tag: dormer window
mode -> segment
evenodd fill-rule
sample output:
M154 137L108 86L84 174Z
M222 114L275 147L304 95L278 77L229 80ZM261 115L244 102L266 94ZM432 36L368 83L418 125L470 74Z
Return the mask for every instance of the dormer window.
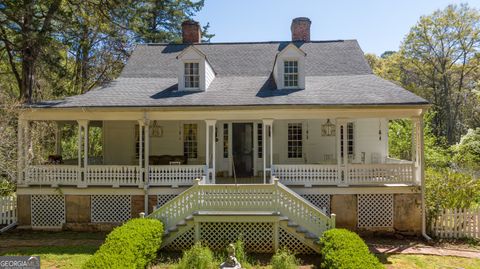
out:
M287 88L291 88L298 87L298 61L294 60L285 60L284 63L284 87Z
M195 91L206 91L214 79L216 75L207 58L205 54L194 46L192 45L186 48L176 57L178 61L178 90Z
M185 89L196 89L200 88L200 78L199 63L197 62L187 62L189 63L184 63L184 75Z
M305 65L306 53L294 44L290 43L279 52L276 57L274 66L273 71L273 76L276 85L278 89L305 89L305 76L306 78Z

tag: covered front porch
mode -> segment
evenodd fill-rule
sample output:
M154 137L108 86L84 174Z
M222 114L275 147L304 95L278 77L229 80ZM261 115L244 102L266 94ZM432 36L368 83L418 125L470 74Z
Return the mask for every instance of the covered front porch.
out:
M78 187L101 186L123 187L134 186L139 188L161 186L176 187L193 185L196 178L204 177L206 184L225 183L247 184L252 183L271 183L274 177L279 179L282 184L293 186L381 186L418 185L421 177L422 127L423 123L420 116L406 116L402 113L377 117L378 113L366 115L352 113L347 117L343 113L304 114L300 115L290 114L266 118L250 117L227 118L220 116L214 119L208 115L198 115L189 119L182 117L175 119L155 112L138 120L121 117L91 115L90 119L68 119L49 116L44 118L23 117L19 126L19 185L45 185L56 186L73 185ZM388 121L397 118L410 118L414 124L412 135L412 160L399 160L388 157ZM31 156L33 147L30 135L33 122L47 122L55 128L55 145L47 156ZM74 157L70 146L68 153L65 148L71 140L75 140Z

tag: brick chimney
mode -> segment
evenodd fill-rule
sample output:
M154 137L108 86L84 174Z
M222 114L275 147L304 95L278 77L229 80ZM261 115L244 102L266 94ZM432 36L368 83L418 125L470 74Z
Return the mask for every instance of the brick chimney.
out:
M309 42L310 40L310 30L311 22L309 18L305 17L299 17L292 20L291 28L292 36L292 41L298 41Z
M182 23L182 33L183 43L201 43L201 31L199 22L192 20L187 20Z

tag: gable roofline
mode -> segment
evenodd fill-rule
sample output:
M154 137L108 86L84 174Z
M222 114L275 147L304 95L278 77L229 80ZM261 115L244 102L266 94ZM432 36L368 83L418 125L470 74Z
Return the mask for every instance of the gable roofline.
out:
M278 52L276 58L279 56L280 56L288 50L288 49L293 47L295 49L301 54L304 56L307 56L306 52L305 52L294 44L295 43L291 42L286 46L282 49L282 50Z
M194 51L202 56L206 59L207 57L205 53L204 53L193 45L191 45L189 46L184 49L183 49L181 53L178 53L180 54L176 56L176 59L179 59L188 52L188 51L193 49Z

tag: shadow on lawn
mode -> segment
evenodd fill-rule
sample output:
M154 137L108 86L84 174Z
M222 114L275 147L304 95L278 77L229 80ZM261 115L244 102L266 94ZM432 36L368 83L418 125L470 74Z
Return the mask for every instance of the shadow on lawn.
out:
M52 255L63 255L86 254L94 254L98 247L96 246L37 246L33 247L17 247L11 248L6 251L0 254L1 255L47 255L45 254Z
M170 252L159 251L157 259L154 263L158 265L170 265L175 264L179 261L182 256L181 252ZM265 266L269 265L273 254L261 253L247 253L248 259L252 265L257 266ZM319 254L317 255L295 255L300 261L300 266L310 266L309 268L313 269L320 268L321 258ZM225 253L215 253L217 258L222 261L224 260ZM158 268L163 268L162 266Z

